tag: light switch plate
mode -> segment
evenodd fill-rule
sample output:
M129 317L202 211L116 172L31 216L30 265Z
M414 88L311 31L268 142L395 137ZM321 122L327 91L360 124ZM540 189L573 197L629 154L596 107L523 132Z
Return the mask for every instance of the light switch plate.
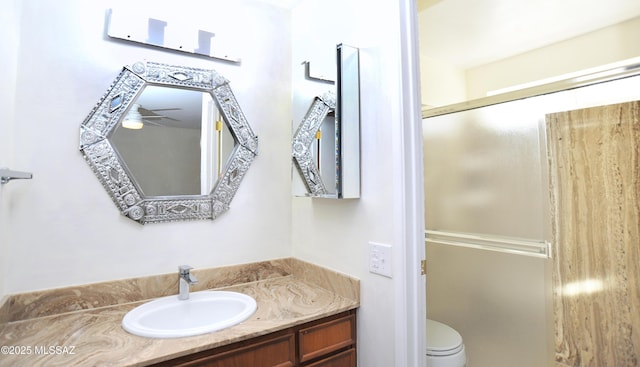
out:
M391 278L392 276L392 266L391 268L392 261L391 257L392 249L391 245L372 242L369 242L369 268L370 272Z

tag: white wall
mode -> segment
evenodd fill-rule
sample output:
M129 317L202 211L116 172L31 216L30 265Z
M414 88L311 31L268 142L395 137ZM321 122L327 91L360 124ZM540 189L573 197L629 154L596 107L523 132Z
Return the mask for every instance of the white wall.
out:
M467 100L467 85L465 69L448 61L434 57L432 51L423 47L420 52L421 96L421 102L424 108L438 107L460 102ZM426 38L432 30L425 10L439 0L435 1L426 1L419 2L418 25L419 30L418 37L422 39ZM427 6L428 2L433 3Z
M13 140L11 136L14 124L14 109L17 66L18 61L17 52L19 45L20 7L20 0L9 0L3 4L3 10L0 14L0 26L2 30L0 34L0 43L4 48L3 55L0 59L0 70L3 70L3 86L0 90L0 168L5 167L19 169L18 167L13 167L12 154ZM9 202L6 198L10 194L11 186L5 185L0 185L0 300L5 293L8 264L8 224L6 220L9 212Z
M426 107L434 107L445 106L454 103L461 102L466 100L466 75L464 70L448 63L431 57L423 53L420 58L422 94L422 104Z
M174 271L182 262L200 268L291 256L290 141L290 78L290 12L267 5L257 5L252 1L201 0L184 7L154 2L154 9L214 32L235 44L237 55L243 59L240 65L151 48L109 39L105 34L106 10L116 4L110 1L54 0L13 1L16 14L22 10L22 21L0 22L0 35L11 44L17 43L9 36L20 23L20 49L16 61L2 60L9 68L17 66L15 97L15 118L2 115L14 126L10 139L13 143L12 167L34 172L34 180L11 183L11 190L2 191L3 233L6 261L2 276L5 294ZM229 79L234 93L260 140L259 154L245 177L229 211L214 221L203 221L141 225L121 215L79 152L79 126L124 66L145 60L215 69ZM9 94L0 101L10 106L13 95Z
M467 88L467 98L472 99L486 96L486 92L520 84L557 76L640 56L640 17L560 42L509 58L466 70Z
M294 96L294 127L300 123L314 96L330 87L301 79L304 72L302 61L310 61L312 70L315 64L321 64L324 58L335 58L335 44L341 43L360 48L361 118L361 198L356 200L315 199L298 197L293 199L293 253L295 257L354 275L361 279L361 306L359 310L358 339L358 365L370 367L409 366L415 365L402 358L410 353L401 339L405 321L400 314L406 311L407 304L403 294L405 285L403 260L406 250L413 245L404 240L405 219L402 200L403 182L412 176L403 174L402 150L404 125L410 123L403 115L403 106L410 106L412 97L402 89L402 65L401 30L404 24L398 20L402 6L396 1L378 1L373 7L368 1L308 0L293 10L293 67L294 89L306 97ZM388 278L368 272L368 241L392 245L393 278ZM419 326L420 320L412 319L411 323ZM362 15L362 9L367 9L366 15Z
M431 57L429 50L421 50L422 88L422 103L431 106L442 106L472 99L485 97L487 92L503 88L536 81L599 66L640 56L640 18L635 18L630 20L577 37L505 59L467 69L462 69L446 62ZM428 24L420 23L421 32L428 32Z

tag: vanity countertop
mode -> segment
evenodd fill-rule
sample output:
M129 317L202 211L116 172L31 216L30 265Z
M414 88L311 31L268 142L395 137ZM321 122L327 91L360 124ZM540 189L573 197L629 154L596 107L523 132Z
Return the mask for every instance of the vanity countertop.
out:
M147 300L116 304L12 321L2 326L0 340L1 351L0 366L120 366L144 366L248 339L359 307L359 280L293 259L283 260L290 268L276 276L272 275L257 280L216 288L248 294L256 299L258 307L256 312L245 322L223 330L198 336L170 339L157 339L141 337L127 333L121 326L121 321L126 313Z

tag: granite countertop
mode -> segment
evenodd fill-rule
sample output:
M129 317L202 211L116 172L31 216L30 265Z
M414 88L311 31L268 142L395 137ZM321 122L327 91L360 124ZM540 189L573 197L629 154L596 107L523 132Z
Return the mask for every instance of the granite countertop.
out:
M120 366L144 366L266 334L359 307L359 280L295 259L285 259L276 261L221 268L193 272L203 285L193 290L215 289L241 292L254 297L258 306L257 311L245 322L223 330L198 336L170 339L157 339L141 337L130 334L121 327L121 320L127 312L152 298L163 296L174 287L177 291L177 275L166 275L106 283L96 285L13 296L5 304L5 312L9 314L9 321L2 326L0 340L1 351L0 366ZM132 296L119 294L113 299L103 294L96 300L95 288L122 291L122 285L137 281L136 289L152 280L157 289L167 289L152 297L144 298L144 291ZM158 279L167 286L158 288ZM215 284L210 280L225 276ZM83 298L82 293L93 293L87 297ZM131 297L140 299L132 302Z

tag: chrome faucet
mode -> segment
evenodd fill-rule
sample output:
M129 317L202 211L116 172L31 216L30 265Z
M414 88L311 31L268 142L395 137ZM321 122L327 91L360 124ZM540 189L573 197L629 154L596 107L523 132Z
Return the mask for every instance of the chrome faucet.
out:
M189 293L190 285L197 283L197 279L190 272L191 269L194 269L190 266L186 265L180 265L179 268L179 293L178 300L187 300L189 297Z

